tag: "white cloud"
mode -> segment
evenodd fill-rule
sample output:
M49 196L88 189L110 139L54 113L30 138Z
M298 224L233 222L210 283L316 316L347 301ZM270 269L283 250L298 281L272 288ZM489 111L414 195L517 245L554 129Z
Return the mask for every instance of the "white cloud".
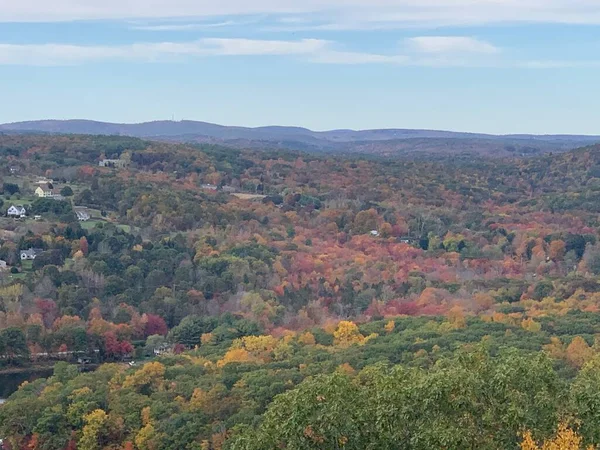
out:
M499 49L488 42L469 37L449 36L424 36L406 39L406 42L411 49L418 52L431 53L468 53L491 54L498 53Z
M214 56L269 55L273 56L294 55L311 55L324 49L329 45L327 41L309 39L294 41L252 40L248 39L203 39L198 41L182 42L140 43L116 46L91 46L60 44L0 44L0 65L71 65L89 62L117 60L142 62L178 60L191 57Z
M456 25L513 22L571 23L576 24L600 24L600 2L596 0L252 0L80 0L0 0L0 21L64 21L68 20L196 18L202 17L265 14L281 14L289 18L299 14L312 14L319 19L320 27L336 28L414 26Z
M462 41L435 41L435 45L430 41L416 40L420 43L416 50L405 54L384 54L348 51L342 49L334 42L316 39L308 39L293 41L277 40L228 39L208 38L189 42L150 42L109 46L98 45L93 46L62 44L0 44L0 65L41 66L63 66L105 62L184 62L203 57L265 56L293 57L309 63L347 65L381 64L408 67L425 67L440 68L449 67L472 68L511 68L534 69L587 68L600 68L600 61L590 60L527 60L521 61L500 58L482 43L475 40L476 45L467 45Z
M134 30L145 31L155 31L159 32L168 31L195 31L216 28L230 27L238 25L241 23L230 20L228 21L209 23L197 23L183 24L173 23L154 25L132 25L130 28Z
M316 39L305 39L298 41L257 40L246 39L203 39L201 42L212 50L211 54L216 55L228 55L232 56L239 55L293 55L312 54L325 49L328 45L328 41Z
M321 52L316 53L308 59L312 62L326 64L355 65L366 64L393 64L400 65L409 63L409 57L402 55L386 55L369 53L337 51L333 50L326 50Z

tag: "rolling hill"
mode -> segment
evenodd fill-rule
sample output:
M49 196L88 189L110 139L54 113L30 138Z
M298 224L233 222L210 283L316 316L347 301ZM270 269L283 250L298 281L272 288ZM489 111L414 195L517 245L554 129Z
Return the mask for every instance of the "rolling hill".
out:
M474 153L495 156L521 156L564 151L599 142L600 136L566 135L496 135L433 130L394 129L313 131L305 128L295 127L271 126L254 128L219 125L205 122L191 121L158 121L134 124L109 123L86 120L42 120L4 124L0 125L0 133L23 132L110 135L124 135L164 141L180 142L221 143L237 147L260 148L286 148L309 151L355 152L389 156L394 155L422 153L436 153L449 154Z

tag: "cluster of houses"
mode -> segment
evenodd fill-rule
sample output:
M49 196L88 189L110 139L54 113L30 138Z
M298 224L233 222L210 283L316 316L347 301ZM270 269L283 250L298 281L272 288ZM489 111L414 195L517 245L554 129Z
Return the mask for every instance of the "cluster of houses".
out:
M234 186L225 185L221 187L221 191L229 194L237 192L237 190ZM211 184L202 184L200 189L211 191L215 191L219 190L218 186Z
M117 168L121 169L127 166L127 162L126 160L118 159L106 159L106 158L99 161L99 165L100 167L111 168Z
M7 216L13 218L19 219L20 218L26 218L28 213L25 207L21 205L11 205L7 211ZM86 208L75 207L74 212L79 222L84 222L89 221L91 218L90 214ZM41 216L36 214L34 217L35 220L40 220Z

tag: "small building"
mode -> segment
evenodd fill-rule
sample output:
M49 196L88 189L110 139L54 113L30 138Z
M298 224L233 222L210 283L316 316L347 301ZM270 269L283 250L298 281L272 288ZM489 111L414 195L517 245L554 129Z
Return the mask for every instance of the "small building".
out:
M406 244L414 245L419 243L419 239L418 239L404 236L397 239L398 242Z
M12 205L8 208L7 212L7 216L15 218L22 218L26 217L26 210L23 206L19 205Z
M35 191L35 195L40 198L46 198L63 199L59 191L53 188L52 184L48 183L41 185L37 187Z
M21 250L20 255L21 260L35 260L38 254L42 252L42 250L40 249L31 248L27 250Z
M76 209L75 211L78 221L83 222L90 220L90 215L87 211L80 209Z
M222 191L226 193L233 193L237 192L237 189L232 186L226 185L222 187Z
M172 347L168 344L164 343L166 344L162 344L156 348L152 349L155 356L160 356L172 352Z
M6 261L2 260L0 260L0 272L2 271L6 271L8 269L8 265Z
M127 164L128 163L124 160L120 159L103 159L99 161L99 165L100 167L111 168L124 168Z
M372 230L370 233L371 235L375 237L379 236L379 232L376 230Z
M212 184L203 184L202 183L201 188L205 190L215 191L217 190L217 186Z
M34 215L34 220L38 221L42 219L42 216L40 215Z

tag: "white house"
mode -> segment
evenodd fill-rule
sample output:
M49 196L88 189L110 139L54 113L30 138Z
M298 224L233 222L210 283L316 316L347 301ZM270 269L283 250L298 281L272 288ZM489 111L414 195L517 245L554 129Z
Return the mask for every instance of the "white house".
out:
M75 212L77 218L80 222L84 222L89 220L90 219L90 215L87 211L78 209L76 209Z
M17 218L22 218L26 216L26 210L23 206L19 205L12 205L8 208L7 212L7 216Z
M34 260L41 251L42 250L38 249L31 248L27 250L21 250L20 254L21 260Z
M0 260L0 272L3 271L7 270L8 268L7 262L3 260Z

